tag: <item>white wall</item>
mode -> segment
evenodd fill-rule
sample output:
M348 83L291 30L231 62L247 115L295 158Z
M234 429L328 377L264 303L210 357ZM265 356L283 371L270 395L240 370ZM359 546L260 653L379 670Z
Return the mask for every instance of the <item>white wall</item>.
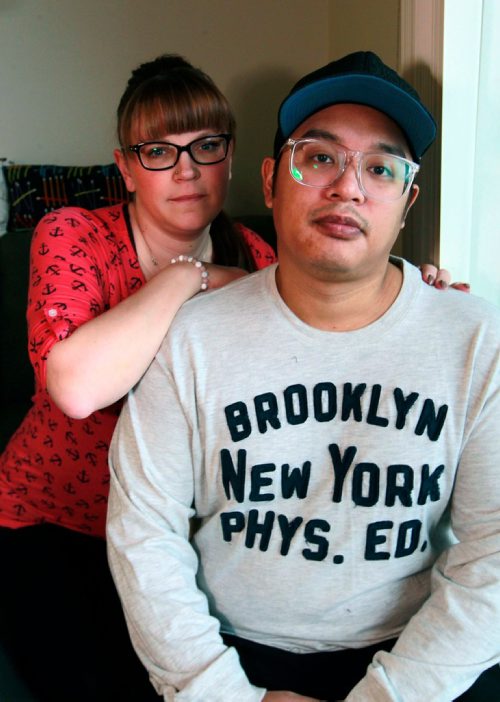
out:
M235 108L239 128L236 160L228 210L235 215L263 211L259 173L261 158L271 150L277 107L292 83L305 72L325 63L330 57L330 0L113 0L0 0L0 155L21 163L54 163L64 165L86 165L111 162L115 142L115 109L132 68L164 52L179 52L211 74Z
M498 70L500 59L500 3L496 0L455 0L445 3L443 106L443 130L441 224L441 260L445 260L457 279L469 281L473 292L500 306L500 277L498 273L498 262L500 258L500 229L498 223L498 183L500 179L500 96Z

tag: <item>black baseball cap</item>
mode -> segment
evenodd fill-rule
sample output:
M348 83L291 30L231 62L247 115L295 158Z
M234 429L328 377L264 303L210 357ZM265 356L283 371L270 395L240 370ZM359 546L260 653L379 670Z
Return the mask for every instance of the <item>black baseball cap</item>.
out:
M436 122L422 102L416 90L387 65L373 52L359 51L348 55L310 73L298 81L281 104L278 115L278 126L274 143L274 155L276 159L285 141L296 128L311 115L328 106L340 103L352 103L370 106L384 113L397 123L406 136L413 158L418 161L434 140L436 135Z

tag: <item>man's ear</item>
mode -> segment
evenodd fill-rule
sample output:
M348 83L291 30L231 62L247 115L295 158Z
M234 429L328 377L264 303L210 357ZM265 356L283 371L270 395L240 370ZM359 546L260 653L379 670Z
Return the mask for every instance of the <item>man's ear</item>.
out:
M403 220L404 221L410 209L414 204L419 194L419 187L416 183L411 186L411 191L404 211Z
M404 209L401 221L401 225L400 227L402 230L405 226L405 223L408 212L415 202L418 196L419 192L419 186L414 183L411 187L410 195L409 196Z
M270 157L266 157L263 161L261 168L262 183L265 205L272 210L274 195L273 197L274 186L273 188L274 178L275 160Z
M121 149L115 149L113 153L115 162L122 176L126 186L128 192L136 192L135 184L130 172L128 165L128 160L127 158Z

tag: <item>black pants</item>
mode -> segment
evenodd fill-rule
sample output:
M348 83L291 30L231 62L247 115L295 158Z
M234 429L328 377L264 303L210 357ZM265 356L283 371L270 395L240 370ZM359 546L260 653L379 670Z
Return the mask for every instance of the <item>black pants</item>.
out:
M132 648L118 597L107 564L105 544L102 540L50 525L12 529L0 528L0 646L37 702L160 702L143 667ZM322 699L342 699L364 674L375 650L392 648L394 641L361 650L335 653L293 654L226 635L225 641L238 649L243 667L254 684L271 689L288 689ZM460 702L500 702L500 668L496 666L481 677L471 690L460 698ZM2 679L0 674L0 700L3 700Z
M377 650L391 650L397 639L389 640L370 647L332 652L322 652L306 654L298 654L259 644L232 635L222 635L226 644L235 647L239 654L241 663L249 679L254 685L271 690L286 690L330 702L344 699L356 684L364 677L367 668ZM464 693L456 702L500 702L500 667L496 665L481 676L468 692Z
M2 649L7 659L37 702L157 702L161 700L150 683L145 669L132 648L118 597L108 567L104 540L50 525L42 525L13 530L0 527L0 633Z
M365 674L366 669L377 650L391 650L396 640L392 639L370 647L331 652L303 653L298 654L259 644L235 636L223 635L224 643L235 647L239 654L241 663L249 679L254 685L271 690L287 690L322 700L343 700Z

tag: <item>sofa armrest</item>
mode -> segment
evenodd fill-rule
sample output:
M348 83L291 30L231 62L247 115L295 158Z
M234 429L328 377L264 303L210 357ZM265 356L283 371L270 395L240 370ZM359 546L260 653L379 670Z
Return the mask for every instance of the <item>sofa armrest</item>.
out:
M34 387L34 377L27 350L27 337L26 314L29 267L29 253L32 229L7 233L0 237L0 318L2 322L2 342L0 346L0 450L17 427L30 405Z

